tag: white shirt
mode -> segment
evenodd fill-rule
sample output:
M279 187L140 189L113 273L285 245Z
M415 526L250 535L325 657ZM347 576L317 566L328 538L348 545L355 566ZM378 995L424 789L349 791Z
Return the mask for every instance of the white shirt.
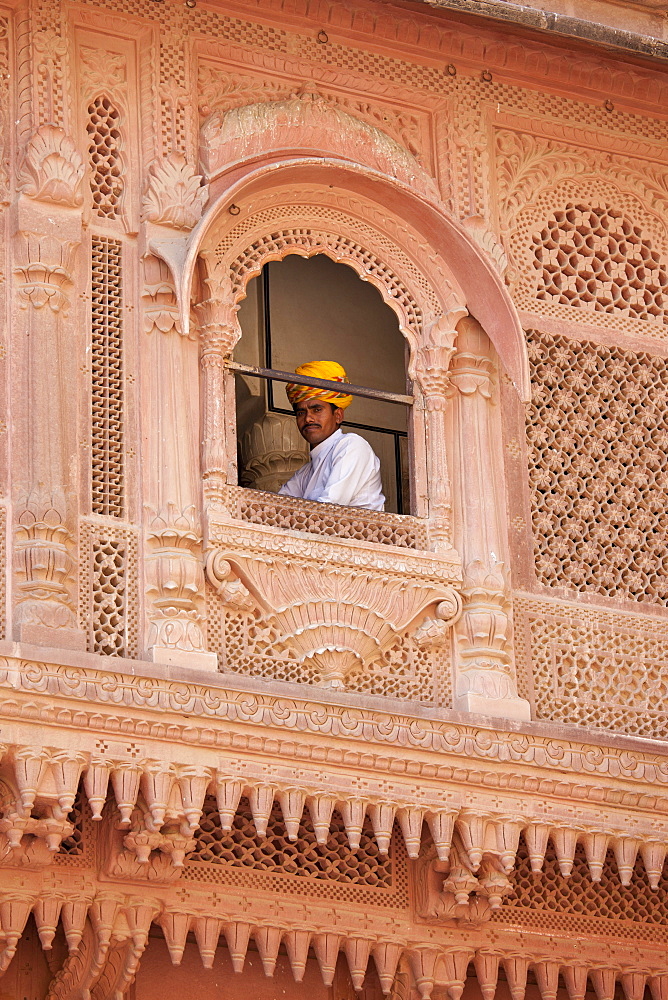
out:
M376 510L384 510L385 497L382 492L379 460L370 445L360 436L354 433L343 433L340 427L326 439L311 449L309 462L300 468L279 490L280 494L309 500Z

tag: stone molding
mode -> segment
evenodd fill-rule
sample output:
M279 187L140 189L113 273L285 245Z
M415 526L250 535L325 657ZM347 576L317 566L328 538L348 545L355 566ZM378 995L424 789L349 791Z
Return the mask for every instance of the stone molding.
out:
M242 749L290 756L298 751L290 733L299 733L302 742L308 734L353 740L363 737L374 749L331 748L326 752L304 743L302 756L367 765L374 770L442 779L461 774L463 780L499 788L535 789L546 795L579 787L574 796L581 800L619 802L620 790L605 783L609 777L632 783L622 794L625 805L659 811L668 807L655 786L668 786L668 758L647 741L601 733L598 740L589 732L587 743L561 726L525 722L522 733L492 725L477 727L464 722L453 712L450 717L407 714L404 704L393 713L379 706L360 708L358 699L320 691L317 702L293 690L289 695L269 694L235 684L226 676L219 685L193 681L171 678L172 671L140 661L124 661L125 670L107 671L94 666L98 658L84 654L71 658L68 663L21 658L5 651L0 666L0 690L16 693L3 699L1 710L5 718L52 724L65 730L86 728L93 719L97 720L89 738L93 744L97 733L114 734L123 740L168 740L195 746ZM497 770L497 763L530 766L532 773L513 775ZM220 732L202 720L225 720L226 725ZM434 752L454 758L440 763L434 761ZM40 706L33 698L48 693L48 700ZM405 750L417 751L417 758L405 759ZM164 720L165 711L176 713L171 723ZM82 706L95 692L95 705ZM392 747L402 751L398 759L393 757ZM64 700L58 709L54 703L55 696ZM11 651L22 647L4 642ZM470 765L460 769L464 757ZM548 771L537 776L535 768ZM230 729L229 722L243 727ZM589 784L603 778L604 784Z

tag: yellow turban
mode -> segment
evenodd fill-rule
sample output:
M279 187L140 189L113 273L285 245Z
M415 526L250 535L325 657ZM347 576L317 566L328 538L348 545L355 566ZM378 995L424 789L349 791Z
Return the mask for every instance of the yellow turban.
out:
M352 396L348 394L338 393L332 390L289 383L285 387L290 402L293 407L304 400L317 397L331 403L337 407L344 409L352 403ZM336 362L325 361L304 364L296 368L295 373L301 376L339 382L349 382L346 373L342 366Z

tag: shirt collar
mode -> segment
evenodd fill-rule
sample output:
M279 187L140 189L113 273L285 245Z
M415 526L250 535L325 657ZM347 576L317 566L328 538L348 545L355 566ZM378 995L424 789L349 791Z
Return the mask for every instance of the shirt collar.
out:
M339 428L327 438L311 449L310 456L310 461L313 462L313 460L323 458L342 436L342 432L341 428Z

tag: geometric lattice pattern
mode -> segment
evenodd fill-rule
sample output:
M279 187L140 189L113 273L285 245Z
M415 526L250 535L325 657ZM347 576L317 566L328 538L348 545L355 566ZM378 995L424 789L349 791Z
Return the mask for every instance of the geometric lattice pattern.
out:
M322 682L322 674L310 659L300 662L294 652L281 647L280 633L259 610L237 611L226 608L212 587L207 586L207 629L209 650L218 652L219 668L222 672L316 686ZM356 667L346 676L346 690L428 704L450 707L452 702L451 661L447 644L433 648L418 645L409 635L404 634L373 664Z
M543 600L532 596L515 594L513 606L519 687L523 696L532 699L536 718L658 739L668 739L668 621L662 618L627 614L585 605Z
M354 852L349 846L343 821L338 813L333 814L327 845L318 845L308 811L304 811L296 842L290 842L287 838L280 806L275 802L268 824L266 837L258 837L247 800L242 800L235 816L231 832L225 833L222 829L215 799L207 797L197 836L197 844L187 860L220 865L226 865L306 878L358 885L374 888L391 888L393 863L389 856L380 856L368 818L365 823L359 849Z
M100 217L113 219L118 216L124 186L121 174L121 161L119 149L121 138L119 127L120 113L106 96L98 96L88 107L87 131L89 138L90 183L93 199L93 210Z
M505 898L501 909L492 915L492 921L502 923L519 919L523 924L530 914L534 918L531 923L548 931L568 931L589 940L597 936L630 937L642 940L668 942L668 878L662 877L658 891L650 889L642 861L638 861L629 886L624 888L619 880L613 851L608 851L600 884L592 882L582 845L577 845L572 874L567 878L561 875L554 850L549 842L542 872L534 874L531 870L527 847L521 839L515 870L509 875L515 891Z
M117 524L104 524L83 518L80 522L79 572L79 620L87 635L87 647L89 651L109 656L132 657L137 656L139 615L138 608L138 586L137 573L138 539L136 530L128 526Z
M124 507L123 428L122 298L122 243L118 240L99 236L92 239L92 441L92 509L94 513L122 518Z
M109 656L126 656L126 577L127 573L126 540L93 540L92 549L92 630L93 636L92 651Z
M668 360L533 331L527 335L533 386L532 403L527 412L527 433L536 573L540 584L665 605L668 600L668 538L665 519L668 508L668 474L665 457L668 446Z
M365 510L362 518L347 514L337 506L277 496L259 491L240 488L228 487L226 493L231 513L243 521L291 530L306 531L322 536L333 536L415 549L426 549L427 543L425 523L412 517L384 512L374 512Z
M634 225L619 212L608 208L592 208L579 204L567 204L564 210L556 212L540 233L535 233L532 242L534 266L540 274L536 297L541 300L555 300L563 304L606 313L619 312L636 319L650 319L668 323L668 272L665 264L638 227Z

